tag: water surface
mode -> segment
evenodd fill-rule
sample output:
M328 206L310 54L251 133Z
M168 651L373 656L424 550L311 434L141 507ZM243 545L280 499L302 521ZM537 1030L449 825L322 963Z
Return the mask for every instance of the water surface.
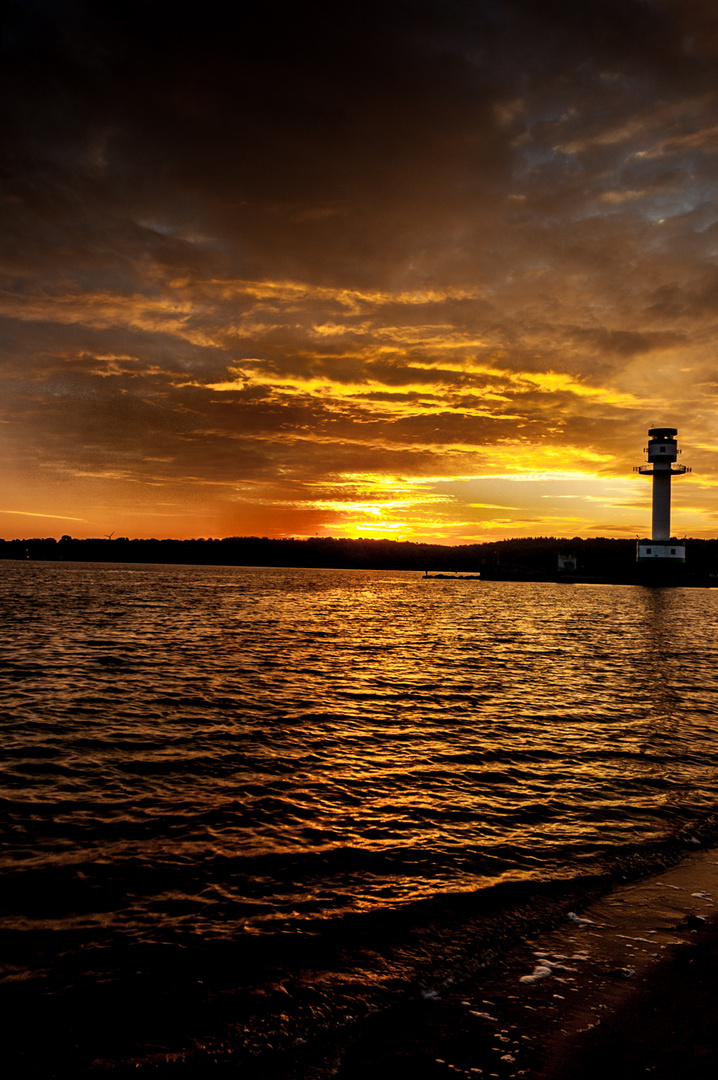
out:
M499 883L545 883L603 873L627 852L649 852L667 837L689 832L718 807L718 737L715 724L718 594L710 590L429 580L415 573L11 562L0 564L4 652L2 679L2 896L6 981L62 1002L108 985L120 997L127 989L128 963L144 988L166 996L223 994L221 1045L262 1041L256 994L298 978L315 988L328 985L337 1008L336 950L362 945L340 964L343 992L355 1010L417 978L416 948L397 952L383 922L377 962L377 920L422 927L425 941L438 933L437 901L477 897ZM208 1019L202 1032L128 1033L138 1061L155 1045L176 1053L220 1038ZM98 1035L95 1060L130 1054L126 1046L108 1050ZM334 951L331 964L324 953L328 930ZM303 1026L295 1008L292 1038Z

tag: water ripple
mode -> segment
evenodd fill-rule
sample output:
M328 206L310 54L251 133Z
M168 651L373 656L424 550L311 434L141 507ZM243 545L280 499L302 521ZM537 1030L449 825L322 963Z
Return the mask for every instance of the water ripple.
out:
M5 655L0 681L5 710L0 739L5 764L0 812L2 898L7 926L27 934L42 928L66 935L54 958L27 958L27 969L48 970L76 952L77 941L122 940L125 948L189 933L208 943L311 931L340 917L402 908L438 896L473 892L505 880L532 881L586 874L629 847L650 845L718 806L717 653L718 594L705 590L575 587L488 582L427 582L415 573L5 563L0 579ZM13 958L12 979L23 971L23 960Z

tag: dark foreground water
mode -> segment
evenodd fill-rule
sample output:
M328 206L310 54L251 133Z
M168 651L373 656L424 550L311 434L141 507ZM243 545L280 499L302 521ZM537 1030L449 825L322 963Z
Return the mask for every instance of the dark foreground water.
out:
M718 728L716 724L718 591L433 580L412 573L0 562L2 617L2 812L0 1009L9 1025L5 1053L19 1074L49 1076L62 1069L185 1071L232 1060L271 1069L284 1049L318 1042L370 1012L436 990L476 969L525 909L539 898L545 920L564 895L661 863L698 837L711 837L718 800Z

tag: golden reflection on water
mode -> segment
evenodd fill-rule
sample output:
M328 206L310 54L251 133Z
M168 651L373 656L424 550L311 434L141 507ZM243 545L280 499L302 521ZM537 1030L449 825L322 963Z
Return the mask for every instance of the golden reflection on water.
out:
M19 675L9 686L12 722L1 734L12 760L7 779L12 801L48 808L17 819L26 836L10 857L18 864L153 865L169 877L159 905L174 910L170 894L194 896L190 918L219 932L229 906L240 905L243 927L392 903L514 877L571 873L625 844L652 841L680 821L718 803L718 744L712 720L718 670L712 636L718 605L713 592L425 580L418 574L185 567L53 567L49 576L24 565L14 584L17 616L8 634L9 656ZM141 887L129 907L147 918Z

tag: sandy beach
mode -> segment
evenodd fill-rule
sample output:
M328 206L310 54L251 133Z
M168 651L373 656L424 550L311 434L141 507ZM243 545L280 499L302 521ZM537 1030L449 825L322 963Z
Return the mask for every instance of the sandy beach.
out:
M80 1066L74 1075L123 1077L130 1076L224 1080L241 1075L244 1080L383 1080L410 1077L414 1080L519 1080L597 1080L642 1077L702 1080L718 1076L718 909L718 849L699 848L674 866L644 879L623 884L575 911L564 906L552 929L518 940L510 947L497 940L496 955L468 979L404 999L403 1005L375 1013L334 1031L319 1045L313 1039L277 1055L237 1059L225 1053L159 1054L153 1060L95 1061L87 1072Z
M294 1063L291 1076L326 1075L327 1066L339 1080L386 1080L400 1076L439 1080L451 1077L550 1080L603 1077L713 1077L718 1066L718 918L713 898L718 895L718 851L708 850L689 855L680 865L644 880L622 886L569 917L556 929L521 943L462 986L445 988L439 995L412 1004L399 1014L377 1015L335 1050L334 1061Z

